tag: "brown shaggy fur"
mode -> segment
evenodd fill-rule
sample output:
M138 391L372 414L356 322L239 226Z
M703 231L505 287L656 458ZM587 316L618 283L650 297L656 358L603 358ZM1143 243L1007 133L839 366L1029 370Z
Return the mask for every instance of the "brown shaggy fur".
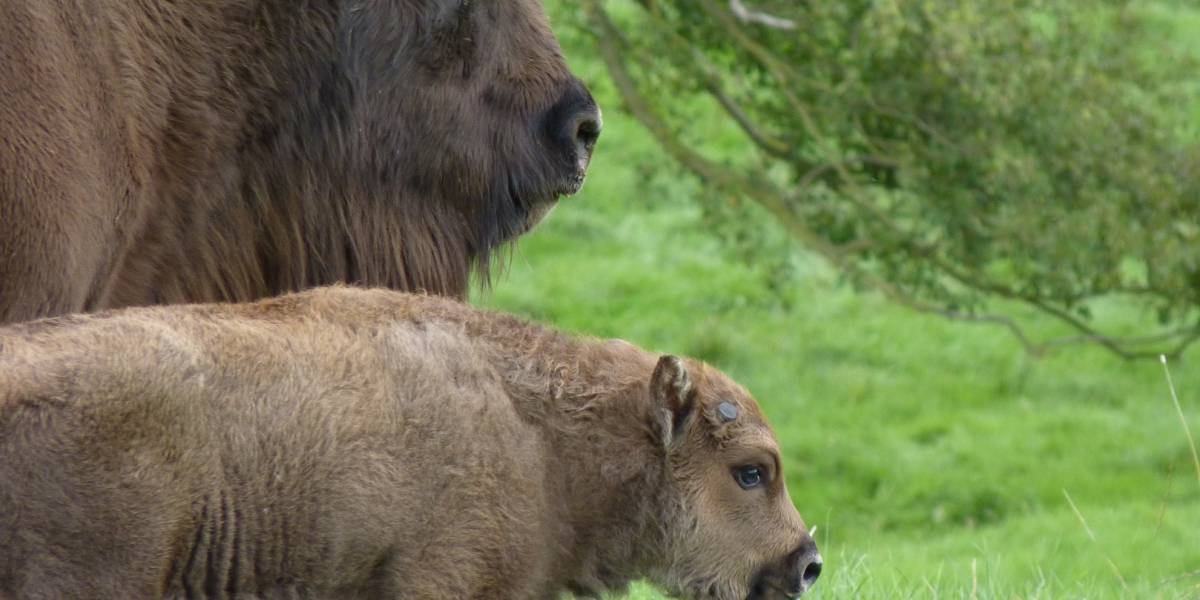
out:
M644 576L681 596L727 600L783 597L806 590L820 569L815 547L784 486L776 440L748 392L704 363L650 354L626 343L578 338L442 298L349 288L326 288L252 304L144 308L43 320L0 329L0 571L0 598L230 598L234 597L551 599L564 590L591 596ZM743 490L731 474L745 464L762 468L763 485ZM736 405L741 415L731 422L718 417L721 401Z
M249 300L329 283L346 282L463 296L474 264L485 277L492 252L534 225L560 196L579 189L599 128L599 114L587 90L568 70L538 0L173 0L6 0L0 3L0 323L102 308L163 303Z

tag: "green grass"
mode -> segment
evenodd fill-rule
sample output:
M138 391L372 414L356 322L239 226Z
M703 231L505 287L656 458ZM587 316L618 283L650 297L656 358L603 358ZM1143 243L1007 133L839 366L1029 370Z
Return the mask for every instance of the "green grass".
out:
M602 174L626 168L614 159L598 159L596 180L522 244L509 273L481 301L574 331L624 338L649 348L697 356L720 367L754 391L772 420L783 445L790 491L829 556L826 583L816 597L930 597L929 584L947 597L970 597L973 562L979 597L1118 597L1122 588L1107 561L1111 557L1127 583L1147 597L1200 597L1200 487L1159 364L1124 362L1092 347L1033 361L1001 330L955 323L909 312L874 296L857 295L837 285L835 277L817 264L807 266L783 302L764 289L760 271L725 256L720 243L703 230L696 210L669 202L612 200L617 197L636 198L636 189L609 189ZM1200 378L1185 363L1174 372L1192 428L1200 430ZM1063 495L1067 489L1098 538L1092 543Z
M568 330L625 339L651 349L692 355L715 364L753 391L772 421L781 441L790 493L809 525L814 525L828 565L814 598L1200 598L1200 484L1162 372L1157 362L1124 362L1094 347L1075 348L1035 361L1004 330L921 315L839 285L836 273L815 259L799 253L768 263L746 261L706 225L704 214L689 197L699 192L696 182L674 178L667 159L633 120L620 112L600 66L568 48L577 68L607 108L605 129L591 175L582 195L565 200L544 224L518 245L508 270L490 292L477 293L476 303L512 311ZM1182 406L1194 432L1200 432L1200 373L1193 369L1194 350L1172 367ZM652 589L639 585L629 598L661 598ZM1069 493L1096 539L1091 539L1063 492ZM795 269L782 288L777 275L781 262ZM752 223L765 236L777 235L765 221Z

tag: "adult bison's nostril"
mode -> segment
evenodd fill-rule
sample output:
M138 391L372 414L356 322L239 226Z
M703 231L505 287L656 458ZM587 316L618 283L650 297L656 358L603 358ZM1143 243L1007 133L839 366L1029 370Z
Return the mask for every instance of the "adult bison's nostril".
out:
M601 114L598 107L594 104L590 104L586 109L577 115L570 127L574 129L574 134L577 156L581 158L585 156L589 157L601 132L602 126Z
M576 107L574 111L567 119L562 131L561 138L570 149L570 157L573 161L573 172L567 175L580 184L590 162L595 145L601 131L602 123L599 108L584 91L584 96L586 100L583 104Z
M590 163L592 153L602 128L601 112L585 86L577 80L570 83L559 100L546 114L547 133L559 149L564 160L562 164L566 171L560 175L564 183L562 192L574 193L582 183L584 175Z

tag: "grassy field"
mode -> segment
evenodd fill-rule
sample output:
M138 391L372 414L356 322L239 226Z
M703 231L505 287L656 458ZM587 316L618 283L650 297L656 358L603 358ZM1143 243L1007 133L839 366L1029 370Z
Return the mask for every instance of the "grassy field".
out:
M780 436L791 495L810 526L816 525L826 561L825 579L816 588L815 598L1200 598L1200 481L1159 363L1127 363L1094 348L1079 348L1035 361L1002 330L915 314L878 297L850 292L819 260L781 248L778 261L750 263L707 226L703 211L691 199L697 183L670 175L668 160L629 116L621 113L599 65L569 48L567 52L607 109L605 131L584 193L568 200L515 250L509 270L475 302L511 311L576 332L624 338L648 348L696 356L723 369L756 393ZM1200 432L1200 378L1194 350L1172 369L1193 432ZM766 222L750 221L751 228L766 238L779 237ZM649 587L637 587L631 598L660 598Z

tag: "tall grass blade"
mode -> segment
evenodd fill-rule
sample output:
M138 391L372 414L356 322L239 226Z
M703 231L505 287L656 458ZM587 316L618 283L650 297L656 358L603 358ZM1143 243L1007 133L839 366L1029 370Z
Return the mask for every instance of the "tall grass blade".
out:
M1170 372L1167 359L1165 355L1160 355L1161 364L1162 363L1174 405L1188 441L1198 482L1200 482L1200 454L1198 454L1196 444L1191 432L1186 418L1182 410Z
M1084 517L1065 488L1062 491L1070 507L1083 527L1089 539L1099 547L1100 545L1097 538ZM1123 589L1128 590L1128 586L1126 581L1114 561L1110 558L1108 554L1101 549L1101 554L1108 564L1116 577L1120 582Z

